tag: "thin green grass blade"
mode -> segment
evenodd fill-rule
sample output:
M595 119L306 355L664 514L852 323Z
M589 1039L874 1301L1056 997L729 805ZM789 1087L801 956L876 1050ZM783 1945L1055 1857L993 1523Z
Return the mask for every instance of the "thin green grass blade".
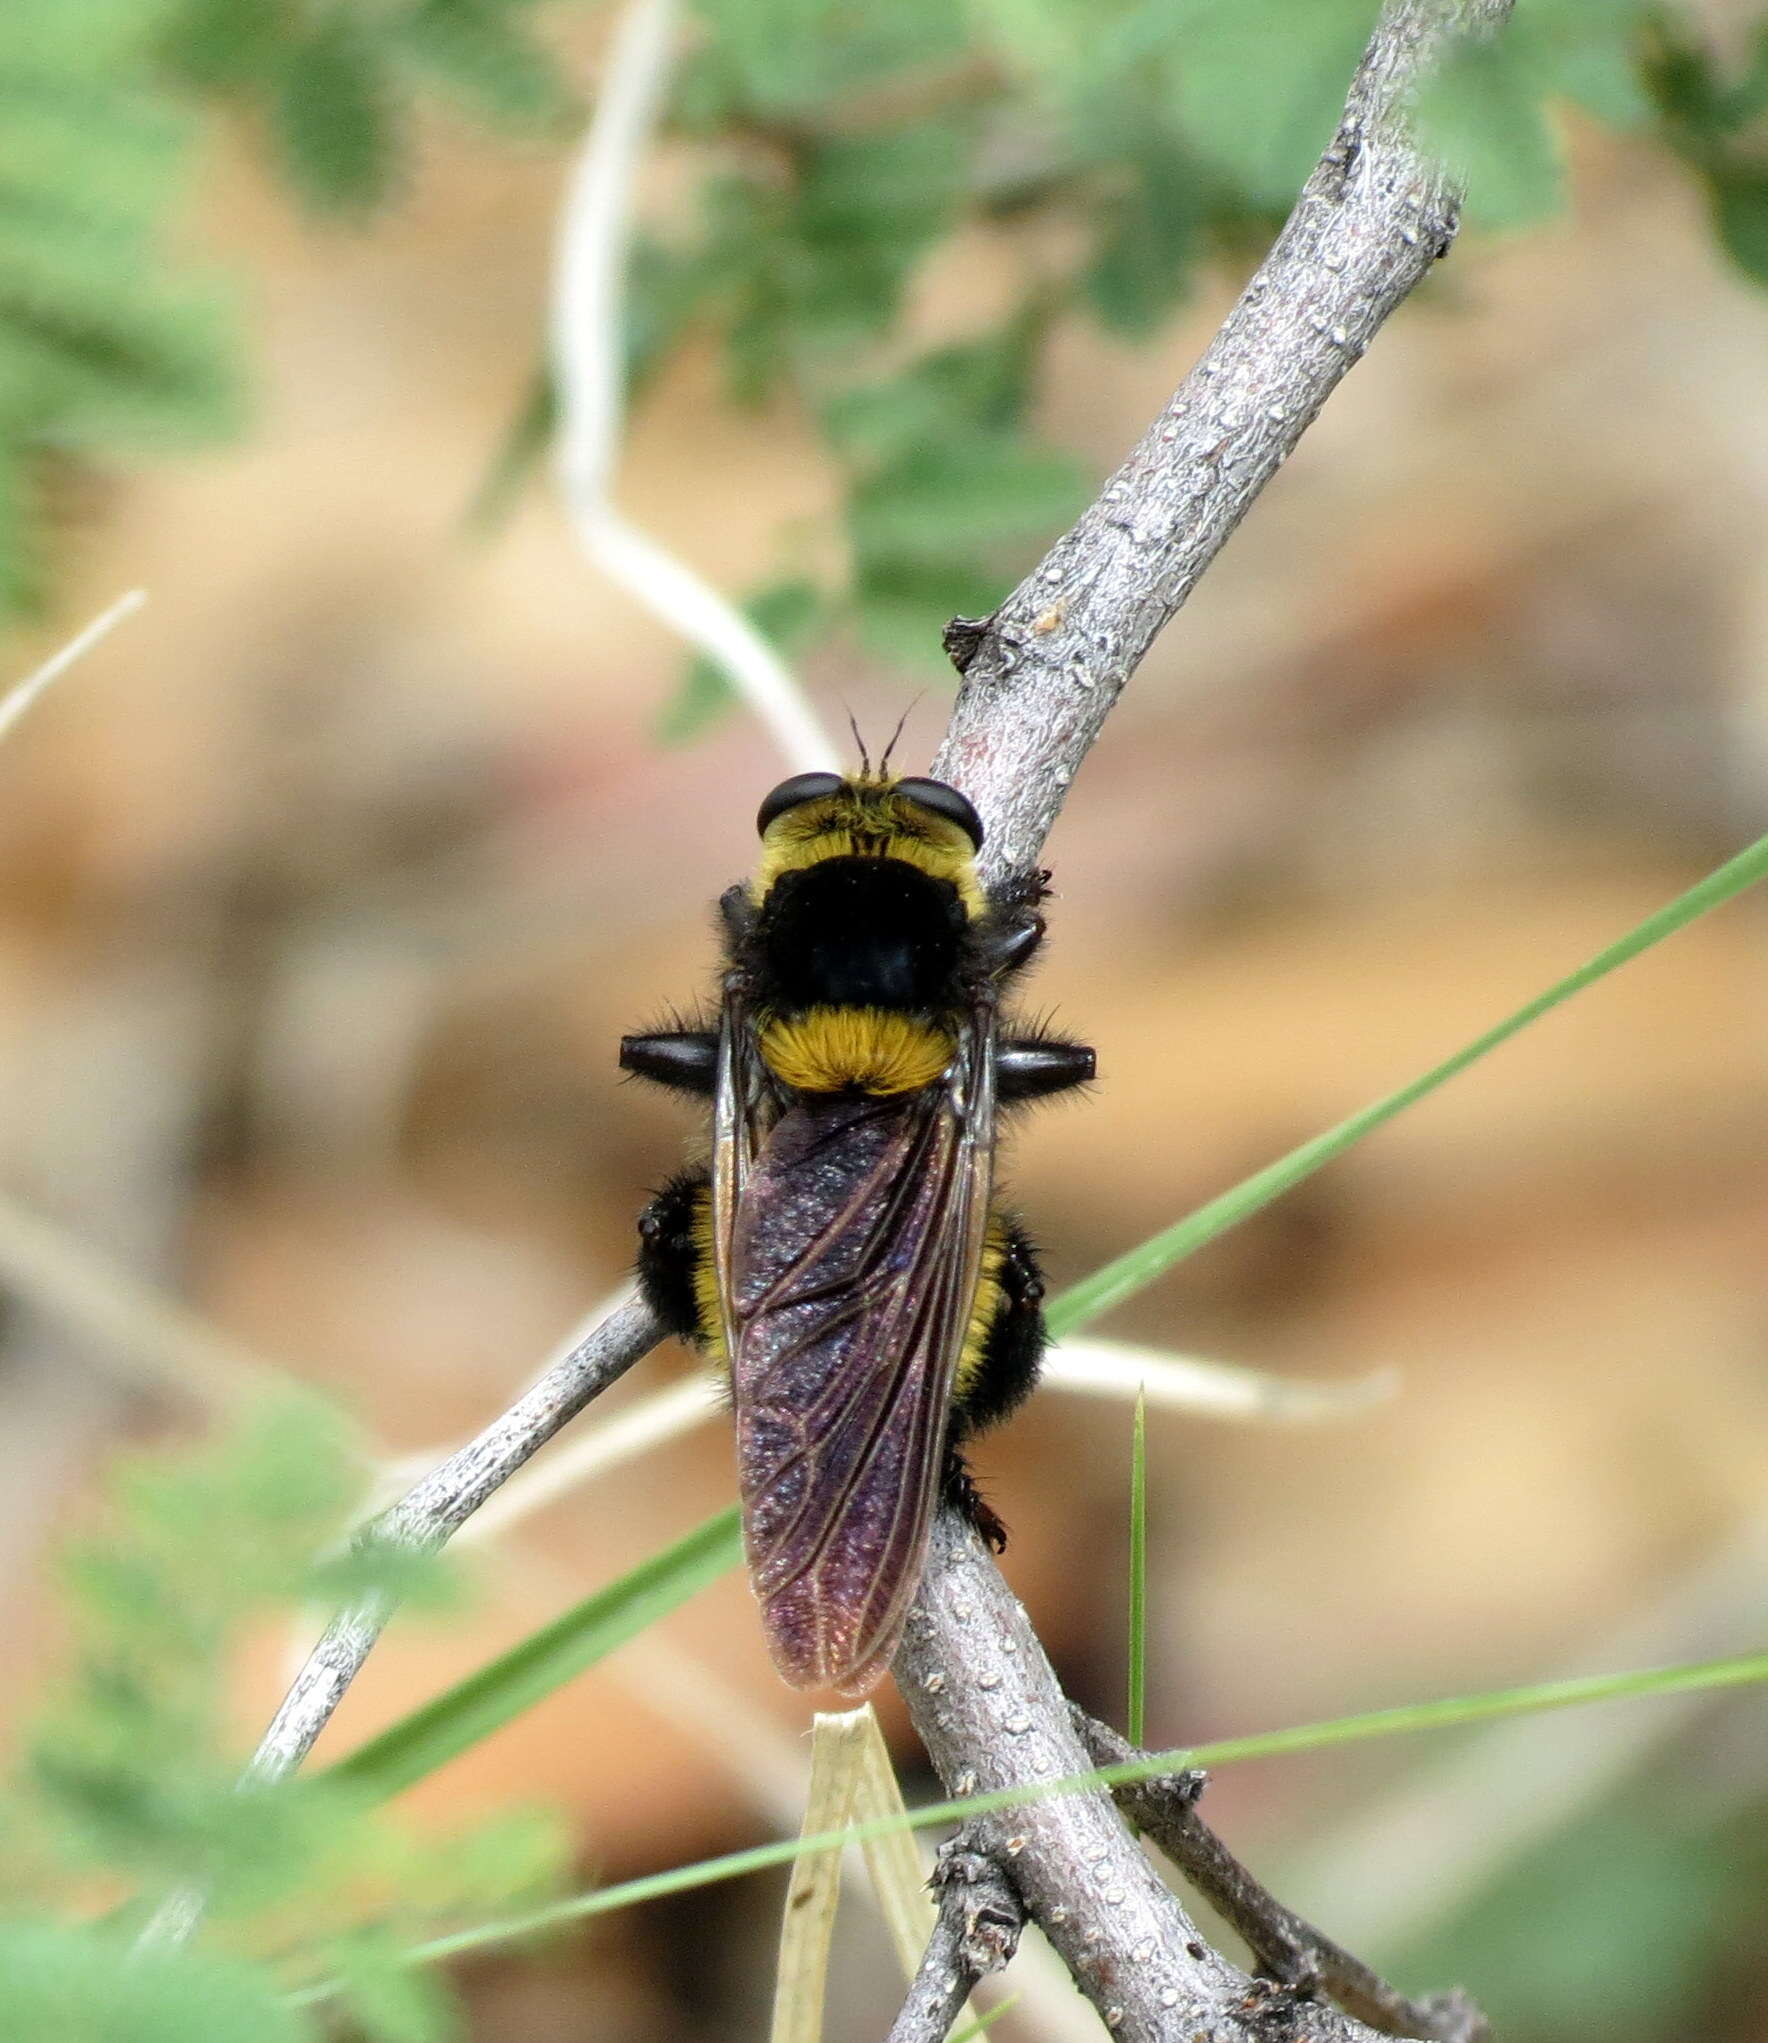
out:
M973 2018L949 2039L949 2043L973 2043L973 2039L983 2034L1017 2005L1023 1996L1015 1993L1007 1996L981 2014Z
M1131 1743L1139 1747L1144 1739L1146 1684L1147 1561L1146 1395L1139 1391L1134 1409L1130 1493L1129 1624L1127 1735Z
M1768 837L1764 837L1565 977L1429 1071L1299 1147L1064 1292L1046 1310L1051 1336L1060 1339L1120 1304L1173 1266L1268 1204L1390 1120L1462 1072L1577 993L1768 876Z
M846 1828L770 1843L589 1892L525 1915L489 1923L412 1947L404 1956L411 1965L431 1963L558 1928L573 1922L783 1864L808 1851L835 1851L896 1829L933 1827L1056 1795L1151 1778L1195 1767L1212 1767L1380 1738L1594 1703L1768 1683L1768 1651L1703 1662L1541 1683L1369 1712L1187 1748L1178 1748L1082 1773L923 1806L902 1817L875 1818ZM336 1982L323 1982L289 1995L290 2005L305 2006L328 2001L340 1990Z
M741 1559L740 1517L734 1507L705 1522L688 1535L581 1602L450 1689L378 1734L328 1770L328 1776L381 1796L396 1795L502 1727L729 1570Z

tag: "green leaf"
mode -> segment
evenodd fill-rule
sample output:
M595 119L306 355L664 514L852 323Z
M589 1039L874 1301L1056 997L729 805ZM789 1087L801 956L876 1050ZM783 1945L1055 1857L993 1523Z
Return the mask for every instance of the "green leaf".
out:
M1041 341L1048 323L1044 309L1033 304L998 328L975 339L932 351L889 379L851 386L825 404L824 423L832 442L850 465L879 474L922 456L929 441L947 441L955 432L971 442L1013 441L1025 422Z
M944 671L941 632L950 616L990 610L1005 579L1006 541L1041 538L1069 522L1085 502L1085 484L1076 462L1051 450L1002 436L954 434L923 442L887 468L856 483L848 500L848 526L854 554L854 603L861 637L879 655Z
M994 65L1009 73L1035 80L1052 99L1076 76L1113 27L1108 10L1094 5L1051 4L1051 0L972 0L968 11L978 38Z
M1252 199L1287 206L1335 134L1348 88L1374 24L1376 9L1371 0L1248 0L1164 0L1179 74L1179 101L1187 135L1205 155L1234 173Z
M364 1744L322 1776L379 1798L396 1794L486 1738L679 1605L737 1563L741 1550L738 1516L734 1508L706 1522L688 1536L587 1599L463 1681Z
M1641 24L1657 12L1655 0L1531 0L1502 27L1499 38L1534 81L1537 92L1566 97L1603 122L1620 129L1636 128L1651 118L1651 99L1639 74L1636 45Z
M930 118L876 134L816 137L793 150L790 181L744 174L713 179L706 191L700 249L685 261L683 296L712 303L724 316L727 365L734 394L743 402L756 402L802 365L847 367L851 352L883 334L897 316L908 279L920 258L957 215L971 139L961 123Z
M224 1601L218 1608L243 1609L269 1598L298 1598L310 1587L313 1552L329 1540L348 1516L360 1488L362 1463L344 1417L313 1393L288 1388L265 1398L223 1434L185 1457L139 1456L122 1462L112 1484L141 1563L162 1570L173 1594L182 1594L195 1574ZM215 1525L231 1528L226 1552L215 1551Z
M286 2002L271 1977L205 1951L140 1949L91 1928L17 1922L0 1924L0 2035L27 2043L306 2043L315 2032Z
M388 49L361 11L333 0L303 35L280 52L271 106L273 135L292 186L315 211L362 219L390 197L402 172L405 158L401 104L389 64Z
M552 55L519 28L508 0L422 0L397 25L401 48L466 106L499 125L518 132L559 130L575 110L576 101L563 72Z
M373 2043L449 2043L463 2033L458 2007L444 1986L430 1974L403 1965L398 1944L385 1933L369 1932L339 1941L329 1952L338 1972L341 1999L348 2014Z
M187 443L235 424L233 337L209 293L168 282L155 239L161 220L181 197L189 127L144 75L149 43L164 26L164 4L115 5L93 0L79 7L0 7L0 500L0 609L29 605L40 587L36 532L42 490L59 458Z
M743 605L746 617L783 657L792 658L825 626L830 612L827 597L817 585L803 578L776 581L755 594ZM690 663L678 691L660 711L653 730L659 743L676 747L692 741L717 722L737 700L724 670L706 656L698 656Z
M1201 167L1180 145L1155 140L1132 156L1122 188L1099 209L1099 240L1080 282L1088 300L1106 328L1129 339L1148 338L1186 295L1201 251L1204 179Z
M683 94L691 119L704 125L768 126L814 115L838 124L844 95L863 99L904 71L917 80L965 54L967 25L963 10L936 0L894 0L888 7L852 6L844 0L699 0L696 9L710 32L691 69Z
M0 8L0 204L11 213L22 203L36 213L47 207L131 230L129 240L137 249L152 235L172 202L181 197L191 129L167 100L126 77L88 74L83 63L60 73L46 66L43 51L19 47L12 16ZM93 148L92 124L102 124L103 147Z
M216 91L270 78L287 27L282 10L251 0L180 0L160 38L160 56L174 76L197 90Z
M1722 102L1726 116L1733 130L1742 130L1768 111L1768 20L1758 25L1744 69L1724 91Z
M717 274L717 261L701 251L681 251L642 233L636 236L628 266L625 348L629 398L643 387L669 350L700 311Z
M1085 502L1086 487L1077 464L1022 432L1046 309L1034 303L997 330L965 343L932 352L893 378L845 390L824 408L828 435L853 472L846 503L856 620L862 641L881 656L946 672L939 635L950 616L990 609L1015 562L1012 544L1067 524Z
M1060 1338L1119 1305L1177 1263L1262 1208L1583 989L1768 876L1768 839L1766 835L1597 955L1430 1070L1299 1147L1069 1289L1053 1302L1046 1316L1052 1336Z
M1736 79L1726 77L1705 45L1675 33L1668 16L1656 21L1642 68L1642 82L1660 113L1670 145L1690 161L1704 165L1724 158L1728 145L1768 107L1768 22L1758 30L1749 63Z
M880 333L897 312L910 269L955 216L970 143L966 130L955 121L929 120L891 132L822 142L802 161L796 206L788 224L796 240L795 314L821 347L842 347Z
M67 0L67 5L26 4L19 3L0 11L0 51L5 51L9 69L15 61L42 65L45 73L66 76L77 72L89 78L114 73L142 56L163 32L176 0Z
M81 6L0 8L0 503L0 610L31 604L41 587L37 526L43 490L59 457L188 442L234 424L232 339L208 294L168 283L154 239L161 220L181 196L189 125L153 88L145 73L150 48L169 18L164 0L89 0Z
M550 447L558 427L559 410L557 390L549 368L543 364L533 372L527 388L472 493L461 521L466 531L476 538L488 538L508 518L521 494L537 472Z
M222 1908L251 1907L281 1897L327 1847L337 1803L294 1781L242 1791L222 1730L228 1668L239 1633L271 1604L296 1605L323 1577L312 1556L332 1542L361 1482L342 1419L309 1393L285 1393L247 1414L224 1435L180 1456L131 1457L110 1481L114 1502L102 1529L74 1549L63 1570L72 1598L75 1650L73 1672L27 1743L27 1786L49 1813L69 1864L115 1876L125 1870L157 1891L198 1878Z
M75 279L58 286L39 265L33 277L21 263L0 280L0 418L38 448L74 451L119 441L138 447L190 441L223 430L233 422L230 343L222 321L193 299L179 306L130 289L131 279L119 272L110 303L95 303Z
M1768 285L1768 165L1736 165L1716 169L1708 179L1715 233L1728 256L1755 284Z
M862 557L935 563L998 538L1042 535L1065 524L1084 504L1084 482L1074 459L1038 445L979 435L964 442L923 445L857 487L850 502L848 526Z
M958 559L946 563L879 560L862 563L852 589L855 630L863 647L878 659L949 685L954 676L941 642L944 627L952 617L986 615L999 600L1002 587L1013 578L976 562Z
M306 1592L310 1602L333 1609L378 1598L407 1610L435 1614L460 1611L468 1601L464 1577L444 1552L375 1538L371 1531L352 1540L342 1552L328 1554L312 1563Z
M16 453L0 440L0 614L26 612L40 599L42 570L33 530L35 523L32 483Z
M1730 1893L1735 1872L1716 1840L1684 1833L1675 1808L1644 1809L1627 1793L1533 1851L1455 1923L1404 1954L1409 1976L1474 1978L1496 2034L1563 2039L1602 2037L1605 2043L1655 2043L1685 2033L1685 2017L1749 1929L1749 1903L1742 1917Z
M1421 142L1466 183L1468 217L1482 226L1515 227L1548 217L1564 204L1562 151L1541 103L1540 88L1523 54L1501 39L1492 43L1461 43L1420 95L1416 118Z

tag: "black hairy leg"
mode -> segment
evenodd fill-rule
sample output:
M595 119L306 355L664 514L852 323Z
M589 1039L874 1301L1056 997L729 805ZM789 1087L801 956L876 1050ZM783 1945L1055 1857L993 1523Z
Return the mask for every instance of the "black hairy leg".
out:
M710 1196L710 1173L703 1164L678 1173L655 1196L639 1218L638 1282L645 1300L672 1335L697 1344L702 1340L694 1278L704 1249L697 1222Z
M1051 876L1049 869L1035 868L1014 873L996 882L989 892L989 908L995 916L1004 919L1018 913L1034 911L1052 895Z
M1026 908L993 916L985 926L979 939L980 954L987 969L997 980L1009 978L1025 968L1042 944L1046 927L1043 917Z
M1008 1543L1008 1531L1004 1522L984 1497L964 1457L955 1445L948 1445L946 1463L942 1480L943 1495L946 1505L968 1520L993 1552L999 1554L1004 1552Z
M998 1274L1001 1297L975 1372L954 1404L942 1483L947 1504L967 1516L995 1552L1005 1549L1006 1526L981 1495L959 1445L972 1434L1001 1420L1023 1401L1035 1384L1047 1338L1041 1310L1045 1287L1033 1242L1017 1220L1004 1221L1005 1248Z
M720 895L717 907L718 923L728 957L735 957L753 934L757 912L746 883L737 883Z
M1036 1250L1028 1234L1016 1220L1005 1219L1005 1251L997 1273L1001 1297L977 1366L954 1409L953 1438L958 1441L999 1422L1020 1404L1035 1385L1046 1340L1042 1309L1045 1286Z

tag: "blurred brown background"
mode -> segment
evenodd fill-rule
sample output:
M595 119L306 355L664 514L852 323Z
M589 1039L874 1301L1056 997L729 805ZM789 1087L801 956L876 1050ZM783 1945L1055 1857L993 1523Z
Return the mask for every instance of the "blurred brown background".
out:
M141 472L66 506L71 567L41 650L131 584L152 598L0 751L0 1185L350 1404L392 1453L441 1445L489 1417L628 1264L634 1211L681 1151L690 1117L618 1082L616 1036L708 983L708 903L750 860L753 804L781 769L740 718L685 751L650 736L682 652L584 564L544 487L487 543L464 537L461 514L532 370L561 165L436 139L413 205L368 237L304 232L239 162L217 161L198 231L247 277L263 375L256 432L229 454ZM1720 269L1691 195L1659 159L1582 138L1576 220L1516 242L1467 245L1359 368L1139 676L1076 786L1049 852L1060 894L1036 996L1100 1048L1097 1095L1031 1123L1011 1171L1063 1282L1443 1055L1768 827L1768 305ZM1768 964L1759 905L1746 899L1633 965L1139 1299L1110 1331L1310 1378L1402 1371L1393 1403L1325 1430L1155 1422L1151 1739L1171 1743L1557 1673L1743 1650L1768 1612ZM1225 1772L1211 1793L1219 1826L1328 1928L1436 1984L1457 1971L1525 2036L1768 2037L1768 1958L1737 1900L1768 1783L1761 1705L1746 1698L1579 1713L1494 1740L1410 1741ZM773 1678L735 1580L426 1787L426 1810L535 1798L568 1809L586 1873L613 1878L764 1836L790 1804L806 1712ZM756 1881L613 1922L548 1964L488 1963L469 1976L479 2035L508 2043L759 2035L778 1889ZM486 1556L487 1594L462 1628L396 1630L337 1723L335 1752L730 1498L729 1442L717 1428L557 1505ZM1007 1563L1077 1695L1121 1715L1128 1410L1050 1392L978 1457L1016 1539ZM732 592L767 572L783 529L825 511L829 484L793 417L732 413L711 360L688 357L652 386L633 424L619 494L633 514ZM46 1545L116 1441L182 1407L20 1309L0 1374L0 1588L11 1638L0 1702L13 1715L51 1646L39 1588ZM1194 357L1230 297L1226 278L1155 346L1132 354L1070 332L1047 391L1046 430L1103 476ZM830 2035L882 2034L892 2003L883 1944L858 1906ZM828 661L811 675L828 716L887 730L920 681ZM952 250L921 283L924 332L959 332L998 248ZM279 1674L272 1644L240 1680L241 1745L268 1714ZM922 767L944 718L937 691L913 710L900 756ZM1667 1931L1652 1868L1686 1898L1689 1921ZM663 1356L617 1395L627 1402L685 1364ZM683 1721L712 1695L717 1739Z

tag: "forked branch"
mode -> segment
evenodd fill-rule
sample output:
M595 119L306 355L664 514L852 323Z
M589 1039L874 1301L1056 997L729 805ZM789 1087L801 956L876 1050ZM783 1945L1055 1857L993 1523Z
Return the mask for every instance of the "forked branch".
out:
M1208 1777L1197 1771L1114 1786L1117 1803L1246 1943L1266 1975L1281 1986L1324 1996L1348 2013L1390 2035L1442 2043L1483 2043L1490 2032L1482 2012L1457 1990L1414 2001L1271 1895L1235 1856L1202 1817L1197 1806ZM1095 1764L1114 1765L1144 1756L1112 1729L1075 1708L1074 1722Z

